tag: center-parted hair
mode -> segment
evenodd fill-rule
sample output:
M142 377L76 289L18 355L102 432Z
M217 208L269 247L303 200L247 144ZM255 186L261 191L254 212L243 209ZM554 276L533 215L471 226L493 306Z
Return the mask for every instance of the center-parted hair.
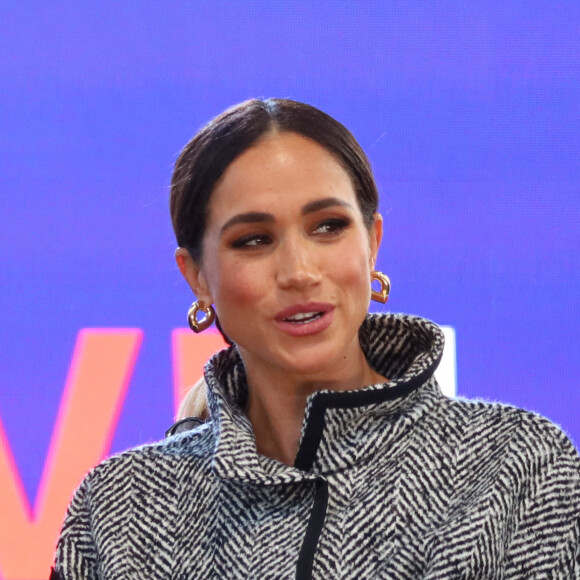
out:
M368 158L350 131L332 117L316 108L300 102L284 99L252 99L231 107L213 119L198 132L184 148L176 162L171 182L170 207L172 221L178 245L187 249L194 260L200 263L202 258L202 241L206 226L208 203L215 185L231 163L264 136L272 132L293 132L313 140L330 152L347 172L350 177L365 224L370 228L373 223L373 216L378 208L378 193Z

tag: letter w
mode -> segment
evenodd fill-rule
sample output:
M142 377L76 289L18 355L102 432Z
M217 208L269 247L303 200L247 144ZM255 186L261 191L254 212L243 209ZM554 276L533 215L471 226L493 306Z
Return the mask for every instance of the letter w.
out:
M79 333L43 472L35 506L32 510L25 495L4 430L0 420L0 577L6 580L34 580L48 577L58 535L72 492L79 484L84 475L108 453L142 337L140 329L84 329Z

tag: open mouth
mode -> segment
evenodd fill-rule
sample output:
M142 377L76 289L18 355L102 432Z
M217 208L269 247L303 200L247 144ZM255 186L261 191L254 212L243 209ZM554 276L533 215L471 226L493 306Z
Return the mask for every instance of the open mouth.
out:
M314 335L324 331L332 324L333 320L334 305L326 302L312 302L303 304L295 304L279 312L275 317L276 322L280 330L294 337L301 337Z
M314 321L318 319L323 316L324 312L309 312L307 313L298 313L289 317L285 318L284 321L294 324L306 324Z

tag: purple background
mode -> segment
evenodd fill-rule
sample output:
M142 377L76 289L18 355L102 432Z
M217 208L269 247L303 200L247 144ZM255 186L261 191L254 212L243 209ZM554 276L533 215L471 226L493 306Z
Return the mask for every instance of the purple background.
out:
M0 4L0 411L29 499L34 500L78 330L84 327L140 327L145 333L112 451L160 438L172 419L171 330L183 325L191 297L173 262L174 241L167 212L168 185L175 156L198 127L227 106L253 96L281 96L306 101L334 115L353 131L371 158L382 195L385 237L379 264L394 283L389 309L423 315L456 329L458 390L461 395L504 401L535 410L562 425L580 443L578 374L580 370L578 289L580 285L580 3L569 2L260 1L139 1L129 2L13 2Z

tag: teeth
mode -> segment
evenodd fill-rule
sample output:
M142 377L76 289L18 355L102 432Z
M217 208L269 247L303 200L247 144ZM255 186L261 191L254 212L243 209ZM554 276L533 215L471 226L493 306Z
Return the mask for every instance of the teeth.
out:
M288 321L298 323L302 323L309 322L322 316L322 312L311 312L307 313L299 313L285 319Z

